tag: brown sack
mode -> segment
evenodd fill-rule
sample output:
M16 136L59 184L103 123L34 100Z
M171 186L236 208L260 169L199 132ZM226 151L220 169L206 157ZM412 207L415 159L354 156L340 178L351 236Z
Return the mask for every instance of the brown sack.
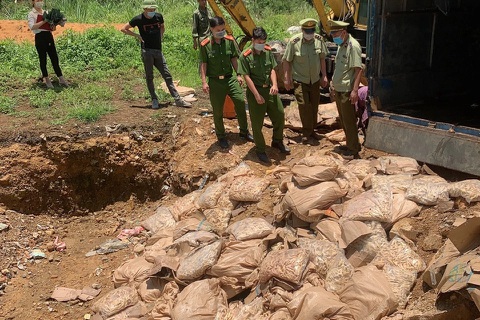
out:
M113 290L109 292L94 303L92 307L92 310L100 314L102 317L107 318L125 309L130 306L135 305L138 301L138 296L137 291L133 288L129 286L124 286Z
M266 248L263 243L263 240L259 239L253 239L255 240L241 241L233 241L226 243L225 247L222 251L220 257L217 262L208 273L216 277L223 277L223 276L236 278L239 282L244 283L246 279L260 264L266 252Z
M252 217L253 218L247 218L238 221L232 224L228 227L227 231L234 236L236 240L242 241L252 239L260 239L265 237L269 235L273 232L275 228L269 223L265 219Z
M348 307L345 303L341 302L338 296L325 290L323 287L311 287L304 290L300 290L294 293L293 299L289 302L287 306L292 316L292 319L299 320L322 320L326 319L335 320L355 320Z
M154 302L161 297L163 289L168 281L161 279L157 277L149 278L140 284L138 288L138 292L143 301L147 303Z
M338 171L338 167L316 166L297 165L292 168L293 177L297 184L302 187L311 185L318 182L329 181L333 179L337 175Z
M198 249L193 251L186 257L181 261L179 266L177 270L177 275L178 279L185 280L194 280L199 278L204 275L206 270L212 267L216 262L220 253L222 246L222 241L217 241L213 243L202 247Z
M128 284L133 282L135 287L136 287L145 280L149 277L151 268L155 265L153 264L155 263L147 262L143 256L141 257L134 258L125 262L119 267L114 271L113 278L115 289L123 285Z
M200 320L222 319L222 314L226 314L228 307L226 294L220 287L219 279L205 279L193 283L184 288L182 292L178 294L176 302L171 314L173 320L185 320L189 319Z
M336 182L323 182L307 187L308 188L295 187L287 192L284 197L282 202L286 208L290 209L298 218L302 219L308 217L310 209L327 209L332 204L345 195L346 192L341 190ZM308 222L314 222L313 220Z
M154 320L172 320L171 315L172 310L177 296L179 291L178 285L173 281L166 284L160 297L156 300L155 305L151 313Z
M298 286L302 283L309 260L309 255L307 251L303 249L289 249L285 250L270 251L261 264L259 274L259 283L267 283L272 278L274 278L285 281L291 284Z
M394 312L398 306L395 296L388 281L383 272L371 265L367 265L356 269L350 281L346 285L343 290L339 291L340 300L348 306L355 320L377 320Z

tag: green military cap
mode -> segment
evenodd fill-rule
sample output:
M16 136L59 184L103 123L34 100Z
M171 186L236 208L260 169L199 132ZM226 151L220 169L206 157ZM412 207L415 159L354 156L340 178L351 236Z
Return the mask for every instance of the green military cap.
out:
M157 3L156 5L156 0L144 0L142 5L143 9L154 9L158 8Z
M337 30L346 29L349 25L349 23L342 21L333 20L329 20L328 23L330 30L334 31Z
M316 27L317 23L318 22L314 19L308 18L300 21L301 28L304 29L314 29Z

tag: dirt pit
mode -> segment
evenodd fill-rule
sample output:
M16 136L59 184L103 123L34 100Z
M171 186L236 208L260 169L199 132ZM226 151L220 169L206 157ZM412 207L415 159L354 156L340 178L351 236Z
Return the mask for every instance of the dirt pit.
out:
M151 215L159 205L169 205L179 197L210 183L244 160L259 177L279 165L290 166L311 151L332 147L331 141L323 140L315 147L298 144L298 133L285 129L286 139L290 141L291 155L285 156L269 148L267 152L274 162L270 167L257 162L252 144L239 139L235 120L225 120L231 147L229 151L222 151L216 144L212 120L205 111L209 109L207 98L202 93L192 109L183 109L170 106L157 112L147 108L135 108L119 100L114 113L106 116L94 125L83 125L72 122L58 128L42 121L34 122L0 114L0 222L9 226L0 232L0 319L84 319L84 315L91 314L91 306L98 298L88 302L77 300L60 303L49 298L56 286L79 289L92 286L102 289L99 298L113 289L112 273L125 261L135 257L134 245L146 240L144 237L134 238L128 248L108 254L86 257L86 254L108 240L115 239L123 229L132 228ZM474 319L479 316L473 303L458 294L447 295L436 302L436 293L418 278L406 308L387 319ZM480 211L480 205L467 205L459 202L453 212L441 212L435 207L425 208L415 220L414 228L418 231L414 240L417 251L427 263L444 242L457 217L472 217ZM260 203L245 205L245 211L237 216L237 220L251 216L270 217L279 195L273 191L267 193ZM15 39L34 39L24 22L17 22L21 28L9 32L15 23L2 21L0 25L0 36L13 35ZM362 158L374 158L385 154L372 150L364 150ZM46 254L44 259L33 259L31 255L34 247ZM51 250L56 241L66 243L66 249L62 251ZM460 180L464 175L448 171L449 180ZM271 140L271 129L265 129L266 141ZM280 182L272 178L271 185L276 186ZM132 105L141 105L144 101L134 101Z

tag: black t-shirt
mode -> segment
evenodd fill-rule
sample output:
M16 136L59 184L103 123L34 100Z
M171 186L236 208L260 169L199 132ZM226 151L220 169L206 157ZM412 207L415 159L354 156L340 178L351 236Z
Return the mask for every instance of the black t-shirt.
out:
M141 36L144 42L143 46L144 48L161 50L161 37L160 28L164 21L163 17L160 13L156 13L154 17L150 19L146 18L143 13L137 16L136 16L129 22L130 26L134 27L138 27Z

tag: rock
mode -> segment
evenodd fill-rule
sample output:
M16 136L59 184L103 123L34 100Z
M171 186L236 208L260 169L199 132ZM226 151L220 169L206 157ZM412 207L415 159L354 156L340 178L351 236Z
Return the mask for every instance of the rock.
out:
M0 231L8 230L9 229L9 225L2 223L0 223Z
M427 235L427 236L422 242L421 246L423 250L428 251L435 251L437 250L442 246L443 240L442 236L438 234L431 234L431 233Z

